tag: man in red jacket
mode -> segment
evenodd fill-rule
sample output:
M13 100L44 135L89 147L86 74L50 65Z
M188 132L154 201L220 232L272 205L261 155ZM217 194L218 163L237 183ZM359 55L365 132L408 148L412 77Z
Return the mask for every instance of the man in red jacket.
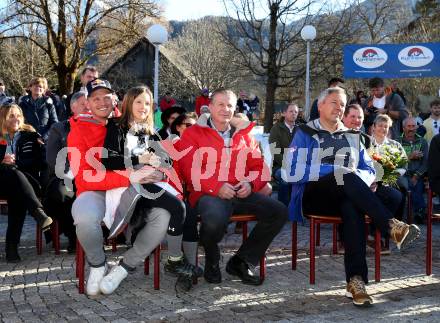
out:
M87 84L88 104L91 114L69 119L71 129L67 141L69 152L70 167L75 175L75 182L77 190L77 197L72 207L72 214L76 228L77 238L84 250L90 266L90 273L88 278L86 290L88 295L94 296L100 293L108 294L112 293L134 268L146 258L162 240L167 230L170 217L170 213L163 209L155 208L148 212L142 205L142 198L136 205L136 209L139 213L144 211L147 225L139 231L132 247L125 252L119 265L113 267L109 274L105 277L107 270L106 258L103 248L103 238L101 226L106 210L106 191L111 189L128 187L132 183L146 184L163 180L163 175L160 171L148 172L142 169L138 171L106 171L101 162L104 140L107 132L106 123L114 108L113 91L108 81L101 79L94 79Z
M233 119L237 98L235 94L229 90L220 89L213 93L209 106L210 116L204 114L199 119L197 124L187 129L181 138L182 150L187 150L187 154L178 162L189 192L190 204L196 208L201 218L200 243L204 246L206 259L204 278L210 283L221 283L221 275L219 267L220 251L217 243L222 239L231 214L253 214L257 216L258 222L248 238L242 245L236 254L228 262L226 270L229 274L238 276L245 284L260 285L263 281L248 269L258 263L259 259L264 255L269 245L282 228L287 218L287 208L280 202L257 192L263 188L270 179L270 171L264 162L258 147L258 144L250 134L254 124L244 120Z
M205 88L201 90L201 95L196 98L195 105L195 111L198 117L199 116L201 115L201 107L204 106L209 106L210 101L209 96L209 90L206 88Z
M176 100L172 97L170 92L166 92L165 96L161 99L159 106L160 106L161 112L163 112L168 109L176 105Z

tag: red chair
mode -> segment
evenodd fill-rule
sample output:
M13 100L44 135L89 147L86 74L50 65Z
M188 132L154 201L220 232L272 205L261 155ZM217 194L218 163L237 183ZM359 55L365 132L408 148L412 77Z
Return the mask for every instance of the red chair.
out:
M51 225L51 234L52 232L53 245L55 250L55 254L58 255L60 254L60 243L58 234L59 230L59 226L57 221L55 219L54 221ZM36 246L37 254L40 255L42 254L43 245L42 238L42 232L41 227L37 225L36 228ZM7 200L0 199L0 205L6 205L7 207Z
M430 188L428 187L427 195L428 199L427 212L426 222L427 226L426 251L426 274L431 276L432 272L432 228L433 222L440 222L440 213L433 213L433 198L434 194Z
M337 254L337 225L342 223L342 218L335 216L304 215L310 220L310 276L310 284L315 284L315 246L319 246L320 242L320 223L333 224L332 239L333 245L332 252L333 254ZM380 282L380 263L381 241L381 236L380 231L376 228L375 237L375 281ZM292 222L292 249L291 260L292 270L296 270L297 264L297 222ZM367 224L371 223L371 219L367 216L365 220Z
M51 225L51 232L53 244L53 248L55 249L55 254L58 255L60 254L60 248L59 229L59 225L58 221L54 219L52 224ZM36 244L37 254L40 255L42 254L43 243L42 240L42 232L41 227L37 225L36 228Z
M77 239L76 252L76 276L78 279L78 289L80 294L84 294L85 288L85 254L84 250ZM155 290L160 290L160 253L161 247L159 244L154 251L154 270L153 285ZM144 271L145 275L149 275L149 257L147 257L144 262ZM112 248L112 252L116 252L117 248L116 239L111 239Z

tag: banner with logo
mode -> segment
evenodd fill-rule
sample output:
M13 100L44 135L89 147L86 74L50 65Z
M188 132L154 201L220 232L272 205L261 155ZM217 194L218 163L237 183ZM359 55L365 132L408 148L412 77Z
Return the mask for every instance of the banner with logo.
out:
M418 43L414 44L386 44L364 45L344 45L344 78L370 78L374 77L389 78L409 78L436 77L440 76L440 43Z

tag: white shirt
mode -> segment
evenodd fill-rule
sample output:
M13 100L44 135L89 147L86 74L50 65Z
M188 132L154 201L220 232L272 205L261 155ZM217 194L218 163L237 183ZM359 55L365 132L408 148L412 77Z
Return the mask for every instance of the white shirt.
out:
M438 134L439 134L440 126L440 118L439 120L435 120L431 118L432 122L433 136L434 136Z
M287 128L288 128L290 132L291 134L293 130L295 126L296 125L290 126L289 124L285 122L284 122Z
M383 109L385 106L386 101L386 97L384 94L382 98L379 98L373 97L373 106L379 109Z

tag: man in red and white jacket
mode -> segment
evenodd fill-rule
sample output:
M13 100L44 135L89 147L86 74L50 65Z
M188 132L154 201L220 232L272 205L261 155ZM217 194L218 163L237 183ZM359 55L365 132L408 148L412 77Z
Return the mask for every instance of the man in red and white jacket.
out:
M107 268L106 259L103 247L103 239L101 225L106 209L106 191L114 188L127 187L132 183L144 184L157 182L163 179L163 174L157 170L153 172L142 169L138 171L127 170L119 171L106 171L101 162L104 140L107 132L106 123L113 110L112 90L108 81L101 79L94 79L87 84L88 100L91 115L83 115L69 120L71 129L67 141L70 165L75 177L76 191L77 197L72 207L72 214L76 228L77 237L83 248L90 266L90 272L86 289L88 295L108 294L112 293L134 268L146 258L162 240L167 230L170 217L170 213L163 209L155 208L151 210L142 209L142 205L138 205L137 210L145 213L147 225L138 234L132 248L126 251L119 265L114 267L106 277Z
M181 139L181 150L188 150L187 154L178 162L188 189L190 204L196 208L201 218L200 243L204 247L206 259L204 278L210 283L221 283L221 275L219 267L220 251L217 243L223 238L231 214L255 214L258 220L257 224L246 241L242 245L236 254L228 262L226 270L229 274L238 276L245 284L260 285L263 281L249 270L250 266L256 265L287 220L287 208L279 201L258 193L270 179L270 171L264 162L256 142L249 133L255 124L237 118L233 119L237 98L233 91L221 89L213 92L209 106L210 116L202 115L197 124L187 129Z

